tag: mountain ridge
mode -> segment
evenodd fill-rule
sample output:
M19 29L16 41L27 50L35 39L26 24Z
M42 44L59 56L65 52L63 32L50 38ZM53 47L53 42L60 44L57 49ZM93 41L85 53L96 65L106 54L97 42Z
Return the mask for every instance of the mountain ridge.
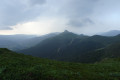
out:
M63 31L65 32L61 33L60 34L53 37L51 37L42 41L42 42L33 47L20 51L19 52L30 55L40 57L52 59L57 60L63 61L78 62L83 62L83 60L79 59L85 56L84 55L90 52L94 51L98 49L104 48L112 44L116 43L120 41L120 37L119 35L111 37L109 37L97 35L92 36L78 35L68 31Z
M116 36L120 34L120 30L110 30L112 31L105 32L99 35L106 36Z

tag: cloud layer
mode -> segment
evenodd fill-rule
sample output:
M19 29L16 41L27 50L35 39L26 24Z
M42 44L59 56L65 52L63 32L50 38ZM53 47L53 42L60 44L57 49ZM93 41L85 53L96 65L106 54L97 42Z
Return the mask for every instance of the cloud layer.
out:
M3 34L4 34L4 32L9 34L11 33L18 34L16 33L31 34L43 34L53 32L59 32L64 30L67 29L74 32L79 33L94 34L98 32L106 31L116 29L120 29L120 22L119 24L120 18L120 9L119 11L120 4L120 0L59 0L61 1L55 0L9 0L0 0L1 1L0 6L0 29ZM26 28L28 29L30 30L26 30ZM28 24L29 22L29 25L25 25Z
M34 19L39 16L42 12L42 5L45 4L46 1L44 0L23 0L25 1L21 0L9 0L11 1L5 0L1 0L0 7L0 29L11 29L10 26L16 25L16 24L24 22L33 20ZM38 5L40 6L35 6Z

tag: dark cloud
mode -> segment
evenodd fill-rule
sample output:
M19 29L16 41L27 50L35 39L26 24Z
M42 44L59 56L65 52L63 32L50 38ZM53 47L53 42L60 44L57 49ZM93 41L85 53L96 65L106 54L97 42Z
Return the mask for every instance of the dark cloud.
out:
M71 20L70 22L69 20L68 26L76 27L80 27L84 25L83 23L77 20Z
M69 21L68 26L75 27L82 27L88 25L94 24L94 23L91 19L87 18L86 19L76 20L78 19L73 19Z
M41 6L37 7L33 6L27 6L30 4L26 3L29 1L31 5L32 4L37 5L45 4L45 2L46 0L24 0L24 3L23 0L9 0L11 1L5 0L4 1L2 0L3 1L0 0L2 3L0 3L0 29L11 29L10 26L16 25L16 24L25 22L33 20L37 17L42 14L43 8Z
M12 29L8 26L12 26L14 25L28 22L33 21L35 22L36 20L41 21L42 21L42 19L46 21L54 19L58 19L53 23L60 25L58 24L63 24L63 27L58 27L61 29L67 25L68 26L72 26L68 28L77 30L78 28L83 29L84 26L84 30L90 30L92 27L96 28L100 28L97 30L105 30L105 27L107 31L108 27L105 26L108 26L120 26L120 22L119 24L120 18L120 9L119 11L120 4L120 0L0 0L0 29ZM51 29L53 29L52 27ZM90 29L88 29L89 27ZM102 29L103 27L104 29ZM65 23L62 23L63 22ZM102 28L101 27L102 25Z
M9 27L4 25L0 25L0 30L11 30L13 29Z
M72 18L73 17L82 17L90 15L93 11L94 7L98 0L69 0L67 4L64 5L63 12L64 14L68 14L68 17Z
M86 17L90 17L93 12L94 12L94 7L95 9L96 3L100 0L69 0L69 2L65 5L63 10L62 11L63 13L67 18L69 20L67 24L69 24L69 26L78 27L84 26L88 24L93 24L94 21L93 21L89 18Z
M46 0L29 0L29 3L32 5L41 5L46 3Z

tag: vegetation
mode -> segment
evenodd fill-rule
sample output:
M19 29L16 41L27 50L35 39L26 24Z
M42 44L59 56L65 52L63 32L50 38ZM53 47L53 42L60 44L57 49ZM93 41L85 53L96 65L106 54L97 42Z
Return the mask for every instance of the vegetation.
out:
M108 46L113 47L109 45L112 45L116 43L118 44L120 41L120 35L115 36L111 37L108 37L96 35L89 37L91 36L79 35L75 34L71 32L66 31L56 36L43 40L42 42L35 46L24 50L20 51L20 53L28 54L34 56L46 58L62 61L77 62L88 62L86 63L90 62L94 62L99 61L104 58L104 54L110 54L110 53L105 51L109 51L109 50L107 48ZM120 51L117 53L116 54L120 54ZM111 54L113 54L113 52L114 51L110 51L111 52L112 52ZM120 48L120 47L118 47L118 51ZM117 52L115 49L114 52L116 51ZM115 55L117 56L119 55ZM120 55L119 56L120 58Z
M66 31L58 35L44 40L34 47L22 51L20 51L30 55L19 54L15 52L13 52L5 48L1 48L0 51L0 80L120 80L120 35L112 37L108 37L100 36L96 35L91 37L82 35L77 35L73 33ZM38 58L38 57L42 57L46 58L55 59L53 60ZM37 56L37 57L29 56L32 55ZM71 61L69 62L61 62L63 61ZM62 60L60 61L54 61L56 60ZM77 63L77 62L81 62L82 63Z
M0 80L119 80L120 78L120 58L106 59L102 60L101 62L97 62L93 64L85 64L77 63L63 62L51 60L34 57L27 55L22 54L18 54L7 49L0 49Z

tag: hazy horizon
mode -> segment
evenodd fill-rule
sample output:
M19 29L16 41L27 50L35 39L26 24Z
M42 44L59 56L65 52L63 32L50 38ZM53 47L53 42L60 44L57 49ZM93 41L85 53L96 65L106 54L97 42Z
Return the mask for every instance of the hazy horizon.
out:
M66 30L79 34L93 35L96 34L113 30L120 30L120 22L119 24L120 18L120 11L119 9L120 5L120 0L62 0L58 1L54 0L10 0L12 1L5 0L1 0L0 7L0 35L8 35L19 34L38 35L43 35L56 32L62 32L65 30Z
M78 35L84 35L88 36L101 35L106 36L111 35L109 36L114 35L115 36L119 34L120 32L120 30L112 30L105 32L99 32L94 34L90 34L78 33L67 30L68 31ZM65 30L61 32L53 32L42 34L25 34L21 33L13 34L0 34L0 36L17 36L15 35L20 36L32 36L37 37L44 36L52 34L56 34L59 33L57 34L64 32Z

